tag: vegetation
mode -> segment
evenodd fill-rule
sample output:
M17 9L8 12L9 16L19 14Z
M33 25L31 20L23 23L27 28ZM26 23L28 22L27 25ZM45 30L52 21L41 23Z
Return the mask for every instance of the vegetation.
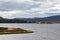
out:
M33 21L22 20L12 19L8 19L0 18L0 23L36 23Z
M44 24L52 24L52 22L46 21L38 21L30 20L26 19L28 20L24 19L23 20L21 19L5 19L1 17L0 18L0 23L33 23ZM35 20L36 20L36 19L35 18Z
M28 33L32 33L34 32L30 30L26 30L19 28L9 28L5 27L7 28L3 27L0 27L0 34L17 34Z

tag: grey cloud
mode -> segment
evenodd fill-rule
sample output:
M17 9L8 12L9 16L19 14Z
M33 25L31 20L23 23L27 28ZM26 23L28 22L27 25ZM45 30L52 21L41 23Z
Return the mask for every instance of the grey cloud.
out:
M34 0L32 1L42 2L46 2L48 0Z
M41 0L32 0L35 1L43 1Z
M40 7L40 4L32 4L34 5L27 3L20 3L8 2L3 2L5 3L1 4L0 9L0 11L4 11L13 10L28 10L32 8L35 8Z
M51 15L60 15L60 14L54 14L51 12L58 13L56 11L60 11L60 9L57 7L58 5L55 7L55 4L53 2L52 3L46 0L31 0L30 2L21 2L21 3L18 3L13 1L9 1L9 2L4 2L2 4L0 4L0 11L1 13L0 14L1 16L3 16L3 17L8 17L8 16L12 18L12 17L46 17L46 16L51 16ZM6 13L2 14L4 11L10 14L11 16L7 15L6 16L4 15ZM16 13L16 14L9 13L8 11L12 11L13 9L14 13ZM16 11L22 11L22 12L16 12ZM55 8L57 8L55 9ZM26 14L26 13L28 13ZM31 1L32 1L32 2ZM2 15L1 14L2 14Z
M56 15L60 15L60 13L45 13L46 15L51 16Z

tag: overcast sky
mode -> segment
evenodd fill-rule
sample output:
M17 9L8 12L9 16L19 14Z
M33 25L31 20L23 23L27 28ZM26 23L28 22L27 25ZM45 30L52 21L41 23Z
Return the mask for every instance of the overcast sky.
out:
M0 16L6 18L27 18L40 17L46 17L56 15L60 15L60 0L0 0Z

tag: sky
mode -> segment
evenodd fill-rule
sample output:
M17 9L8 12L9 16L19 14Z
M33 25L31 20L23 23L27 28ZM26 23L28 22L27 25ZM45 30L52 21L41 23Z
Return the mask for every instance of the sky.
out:
M6 18L28 18L41 17L45 17L57 15L60 15L60 0L0 0L0 16Z

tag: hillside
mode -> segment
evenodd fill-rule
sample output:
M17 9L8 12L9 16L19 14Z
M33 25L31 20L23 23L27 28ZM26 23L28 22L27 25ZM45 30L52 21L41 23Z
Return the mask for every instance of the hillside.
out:
M7 19L0 17L0 23L29 23L42 22L59 22L60 24L60 15L56 15L58 16L53 16L42 18L17 18L11 19Z
M56 15L58 16L53 16L42 18L16 18L14 19L20 20L31 21L47 21L54 22L52 21L56 22L60 22L60 15Z

